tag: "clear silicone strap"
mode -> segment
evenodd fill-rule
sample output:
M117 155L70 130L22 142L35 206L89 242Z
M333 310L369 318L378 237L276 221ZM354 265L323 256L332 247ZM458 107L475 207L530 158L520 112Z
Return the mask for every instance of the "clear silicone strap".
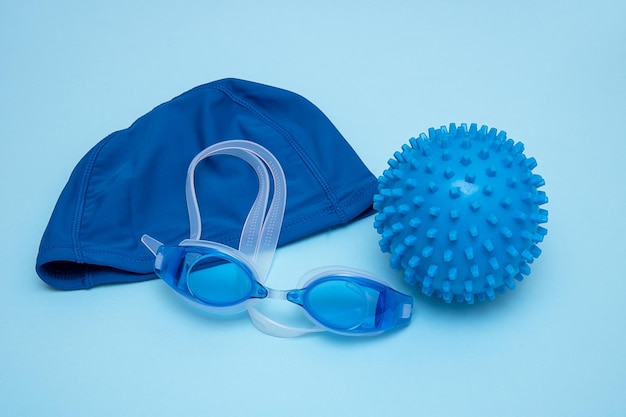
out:
M246 161L255 171L259 180L259 191L246 221L253 227L255 221L257 230L260 234L262 219L262 214L267 208L267 204L269 197L269 190L268 186L269 180L267 169L259 159L254 155L241 150L240 148L224 148L224 141L205 149L197 155L191 162L188 169L186 188L186 192L187 204L190 222L190 239L196 240L200 240L202 229L201 215L197 202L197 198L195 188L195 170L200 162L205 159L215 155L223 154L235 156Z
M259 311L256 307L256 302L252 301L248 306L248 313L253 324L258 330L266 334L277 337L295 337L314 332L321 332L327 329L319 327L311 323L311 327L295 327L282 324L272 319Z
M195 169L202 160L215 155L228 155L237 157L247 162L255 171L259 180L259 191L251 209L245 221L240 240L239 250L244 253L254 261L261 283L266 280L280 234L286 203L286 182L284 173L277 159L265 148L253 142L242 140L231 140L218 143L207 148L198 154L191 162L188 169L186 185L186 193L187 205L190 223L190 240L201 240L202 222L195 189ZM273 191L270 204L270 175L273 182Z

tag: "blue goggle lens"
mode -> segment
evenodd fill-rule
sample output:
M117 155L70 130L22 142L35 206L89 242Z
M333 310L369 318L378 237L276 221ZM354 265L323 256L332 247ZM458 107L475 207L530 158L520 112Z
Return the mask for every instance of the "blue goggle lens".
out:
M200 257L192 263L187 274L187 287L191 295L208 305L215 306L226 306L238 304L248 299L266 295L259 293L258 285L244 268L238 264L224 259L209 255Z
M379 296L379 292L371 288L359 285L351 281L336 279L319 281L309 286L305 294L304 304L312 316L325 326L339 330L350 330L359 327L370 328L374 327L375 314Z

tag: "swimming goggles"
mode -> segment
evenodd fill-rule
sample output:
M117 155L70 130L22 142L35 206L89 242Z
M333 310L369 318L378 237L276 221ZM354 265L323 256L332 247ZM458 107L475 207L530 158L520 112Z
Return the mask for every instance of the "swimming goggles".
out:
M408 324L411 318L413 302L412 298L389 287L381 278L350 268L319 269L305 275L297 289L285 290L272 289L264 285L270 268L281 230L286 201L286 182L284 173L277 159L264 147L246 140L229 140L212 145L199 153L189 164L186 183L186 196L190 225L190 238L184 240L177 246L165 245L149 235L143 235L140 240L155 255L154 272L178 294L209 311L221 315L231 315L247 311L254 325L263 332L274 336L291 337L311 332L328 331L344 335L374 335ZM254 169L259 179L259 191L243 226L238 250L216 242L201 240L202 224L195 188L194 171L200 162L214 155L229 155L242 159ZM259 307L265 298L283 300L301 307L307 319L307 326L297 326L278 322L261 311Z

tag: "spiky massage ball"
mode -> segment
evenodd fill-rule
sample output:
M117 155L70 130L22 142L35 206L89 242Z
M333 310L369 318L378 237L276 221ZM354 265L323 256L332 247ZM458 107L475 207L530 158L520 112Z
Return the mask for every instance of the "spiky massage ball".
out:
M537 165L535 158L527 158L523 153L524 145L507 138L505 132L493 128L450 124L449 128L429 129L427 137L423 132L417 139L413 138L388 162L389 167L379 179L379 192L374 198L374 208L378 211L374 225L381 237L379 243L382 250L391 254L390 263L393 268L403 270L406 283L419 285L423 293L429 296L434 294L447 302L453 301L472 303L476 300L495 299L496 293L515 288L515 280L520 281L531 272L529 265L542 253L537 244L542 241L548 230L539 225L547 222L548 212L540 207L548 201L546 194L538 189L544 185L544 178L531 172Z

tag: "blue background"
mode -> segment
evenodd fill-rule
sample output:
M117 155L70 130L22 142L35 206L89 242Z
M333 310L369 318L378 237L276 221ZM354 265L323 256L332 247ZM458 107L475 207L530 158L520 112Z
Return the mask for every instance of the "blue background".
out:
M626 416L626 312L624 131L626 101L626 3L617 1L397 1L219 1L4 1L0 7L0 267L0 414L9 416L264 415L575 416ZM281 87L304 95L326 113L376 176L386 168L386 160L412 136L450 122L475 122L499 128L526 145L526 154L537 158L550 200L549 234L530 276L514 290L492 302L470 306L444 303L415 293L416 312L410 327L385 337L357 340L321 335L285 340L262 335L246 320L211 321L183 305L160 281L101 287L86 291L63 292L50 289L33 272L38 244L58 196L78 160L105 135L126 127L155 106L201 83L232 76ZM372 218L280 248L269 280L277 286L291 287L306 270L328 264L350 265L385 275L399 283L400 275L387 267L388 256L379 250Z

